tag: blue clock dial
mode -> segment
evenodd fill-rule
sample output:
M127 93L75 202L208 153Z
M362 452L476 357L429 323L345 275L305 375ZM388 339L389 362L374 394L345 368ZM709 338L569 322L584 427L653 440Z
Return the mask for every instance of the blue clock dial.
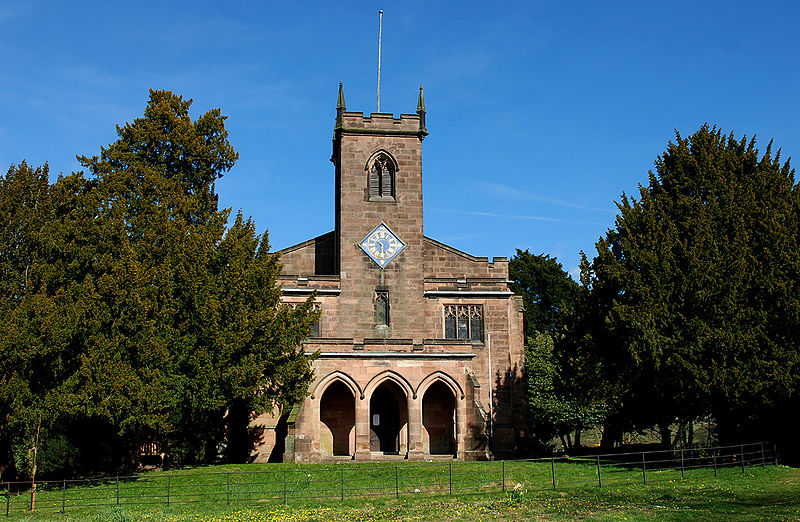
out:
M383 268L403 250L406 246L384 223L380 223L377 227L370 232L359 244L360 248L378 265Z

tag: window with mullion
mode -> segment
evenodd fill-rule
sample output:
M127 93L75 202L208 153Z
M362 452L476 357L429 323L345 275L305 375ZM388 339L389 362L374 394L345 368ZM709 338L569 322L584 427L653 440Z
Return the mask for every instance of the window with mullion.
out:
M461 339L478 341L482 341L483 337L483 317L481 305L446 305L444 308L444 329L445 338L450 339Z
M373 162L370 168L369 181L369 187L370 197L394 197L394 178L395 176L394 165L391 159L384 154L380 154Z

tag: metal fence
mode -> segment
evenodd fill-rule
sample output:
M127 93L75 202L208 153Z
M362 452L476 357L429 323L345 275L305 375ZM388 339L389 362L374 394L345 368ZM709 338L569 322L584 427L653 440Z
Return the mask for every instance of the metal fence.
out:
M85 512L113 506L165 506L194 503L224 503L229 506L255 503L340 502L357 497L383 496L444 495L497 492L518 489L535 490L617 486L621 484L643 484L682 477L691 473L716 474L730 471L745 473L748 467L779 463L775 445L764 443L694 449L620 453L575 457L562 457L501 461L467 461L348 463L302 467L290 465L264 465L255 470L206 473L160 472L103 478L41 481L34 485L30 482L0 482L0 499L4 498L6 515L30 513L35 495L35 512Z

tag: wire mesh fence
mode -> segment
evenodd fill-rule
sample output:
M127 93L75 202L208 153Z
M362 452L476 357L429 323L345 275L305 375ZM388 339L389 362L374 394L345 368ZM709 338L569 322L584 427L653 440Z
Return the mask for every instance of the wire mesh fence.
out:
M333 466L286 467L272 469L203 473L157 473L85 479L14 482L0 482L0 499L5 500L5 515L29 513L34 508L39 513L81 511L118 506L167 506L179 504L206 503L241 505L256 503L339 502L358 497L400 497L412 495L458 495L506 491L523 487L529 490L611 487L633 484L645 484L701 473L711 476L731 471L746 473L748 467L777 464L779 457L775 446L766 442L706 448L604 454L575 457L557 457L501 461L454 461L388 463L384 462L365 465L342 464Z

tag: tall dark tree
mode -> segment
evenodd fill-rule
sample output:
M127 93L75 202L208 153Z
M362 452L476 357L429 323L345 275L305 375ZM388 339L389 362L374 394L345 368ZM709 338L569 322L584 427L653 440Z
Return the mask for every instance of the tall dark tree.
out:
M584 352L588 345L579 341L573 331L577 331L575 312L584 290L569 275L558 261L546 254L536 255L518 249L516 255L509 261L509 275L512 290L523 297L525 308L524 320L526 337L525 366L528 383L529 413L536 439L540 447L545 447L555 434L561 438L563 446L570 449L580 445L580 432L603 419L602 396L588 392L583 371L584 366L578 364L578 356Z
M18 432L24 423L19 414L29 404L36 378L47 379L48 375L36 375L35 360L38 354L36 348L27 343L25 333L16 329L10 317L33 292L38 275L37 268L43 255L46 231L45 225L51 218L52 209L48 166L33 168L23 162L19 165L12 165L4 176L0 178L0 473L14 459L13 452L19 441Z
M688 138L677 135L657 161L647 187L640 187L638 201L623 194L615 227L597 243L597 256L587 271L601 316L596 326L606 329L595 349L602 353L607 379L619 393L617 399L624 417L642 425L660 425L665 436L670 434L664 428L676 419L685 421L710 413L717 418L722 441L751 437L772 437L768 430L798 397L800 309L800 196L789 161L780 162L780 151L773 156L770 144L761 157L753 139L737 139L707 125Z
M524 323L526 337L534 337L539 333L546 333L552 335L561 335L566 317L572 313L578 293L578 285L569 275L558 261L546 254L537 255L517 249L516 255L509 260L510 289L522 297L525 305Z
M18 396L0 432L7 434L13 458L23 473L34 424L42 412L43 450L44 469L105 469L133 463L143 442L160 441L172 462L185 463L246 457L246 449L225 450L225 439L242 440L229 431L245 429L251 413L287 407L302 396L311 375L309 359L297 348L315 321L310 305L291 310L280 307L275 281L280 271L279 259L269 253L267 237L256 235L255 224L239 215L228 229L229 210L218 210L215 183L235 162L237 155L229 143L220 110L212 110L193 121L188 114L191 102L165 91L151 91L144 117L117 128L119 139L94 157L78 157L89 173L61 177L48 187L45 174L38 176L48 198L37 215L37 226L16 227L25 232L20 242L37 255L4 264L25 290L11 307L3 303L0 347L19 379L4 379L1 392ZM4 182L16 187L19 167ZM8 190L10 202L21 189ZM241 420L232 423L233 411ZM37 177L22 170L33 181Z

